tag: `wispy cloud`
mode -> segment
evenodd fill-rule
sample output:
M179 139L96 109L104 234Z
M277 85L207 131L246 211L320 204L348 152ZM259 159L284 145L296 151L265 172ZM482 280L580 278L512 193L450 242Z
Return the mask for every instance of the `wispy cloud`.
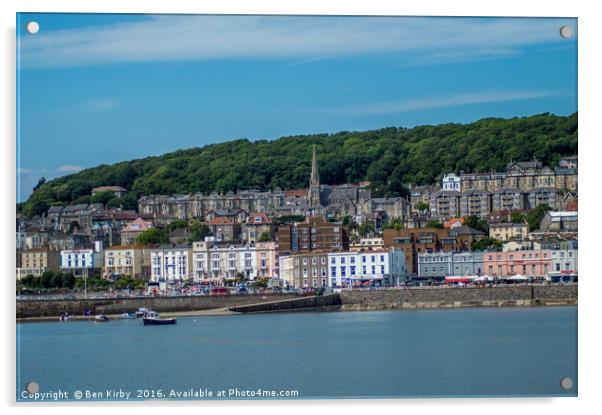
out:
M83 167L78 165L63 165L59 167L56 170L57 173L70 173L77 172L83 169Z
M522 52L520 48L501 48L465 49L455 49L444 51L434 51L427 53L410 56L404 61L404 66L416 66L434 64L464 63L467 62L492 60L519 56Z
M416 99L400 101L375 103L358 106L351 106L339 107L331 111L340 115L345 114L351 116L358 116L409 112L437 108L449 107L473 104L483 104L510 101L524 100L561 95L558 91L517 90L509 90L507 91L489 91L473 93L462 93L445 96Z
M23 68L64 67L115 63L236 58L291 59L295 62L310 62L332 57L393 51L435 55L441 52L463 54L463 58L482 55L491 58L534 44L575 41L560 38L558 31L559 25L574 22L570 19L493 18L489 19L473 18L317 17L281 16L163 16L150 17L149 20L75 29L41 32L35 35L24 34L21 39L20 61Z
M104 98L106 99L95 99L87 101L83 104L83 110L96 111L98 112L110 110L118 105L118 101L114 99Z
M111 110L119 105L119 100L112 98L95 98L91 99L83 99L77 102L74 102L69 105L62 107L57 108L58 111L79 112L93 113L98 112L103 112Z

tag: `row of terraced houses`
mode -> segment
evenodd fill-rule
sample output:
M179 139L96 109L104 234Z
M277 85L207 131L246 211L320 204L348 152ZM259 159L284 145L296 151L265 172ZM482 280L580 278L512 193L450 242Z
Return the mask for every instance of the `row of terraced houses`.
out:
M27 275L41 276L45 270L64 270L79 276L99 274L109 279L127 275L157 281L192 281L219 285L228 280L266 278L275 279L294 287L344 286L360 283L397 284L409 278L427 279L453 275L487 275L498 277L520 274L530 276L577 275L577 157L564 157L555 169L543 167L539 161L509 163L506 173L447 174L440 186L413 187L409 200L399 197L372 198L367 183L328 186L320 183L316 153L314 146L309 189L294 191L245 191L206 195L144 196L140 199L138 212L107 208L96 204L52 207L44 217L17 221L17 278ZM137 245L137 236L151 228L163 228L174 219L201 219L212 235L202 241L190 242L190 231L186 228L170 230L168 245L155 247ZM526 224L508 221L511 211L522 211L545 203L552 208L536 232L531 232ZM473 246L486 235L505 243L502 252L473 252ZM489 235L463 225L462 216L480 216L489 222ZM371 220L375 226L371 237L360 240L350 224L360 225ZM115 186L95 188L92 193L110 190L121 198L128 190ZM401 228L382 229L393 218L402 224ZM280 219L288 215L305 216L302 222ZM444 222L445 227L424 227L434 219ZM351 220L344 225L341 218L346 216Z

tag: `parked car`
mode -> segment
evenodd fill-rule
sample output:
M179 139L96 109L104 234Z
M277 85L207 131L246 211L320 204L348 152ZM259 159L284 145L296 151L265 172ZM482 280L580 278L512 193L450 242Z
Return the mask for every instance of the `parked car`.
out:
M230 291L228 288L224 287L215 287L210 290L210 295L213 296L223 296L230 295Z

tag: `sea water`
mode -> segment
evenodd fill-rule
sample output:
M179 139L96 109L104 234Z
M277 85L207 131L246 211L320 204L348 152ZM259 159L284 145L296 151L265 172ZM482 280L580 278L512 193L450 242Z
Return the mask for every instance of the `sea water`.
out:
M58 399L116 400L149 399L222 399L273 398L277 399L490 396L577 396L577 307L543 307L538 308L486 308L361 312L314 312L203 317L182 317L173 326L143 326L141 320L121 320L99 323L89 321L25 323L17 324L17 400L29 401L43 393L50 399L59 391L68 394ZM23 392L31 381L40 386L37 396ZM560 387L562 378L570 378L574 384L567 390Z

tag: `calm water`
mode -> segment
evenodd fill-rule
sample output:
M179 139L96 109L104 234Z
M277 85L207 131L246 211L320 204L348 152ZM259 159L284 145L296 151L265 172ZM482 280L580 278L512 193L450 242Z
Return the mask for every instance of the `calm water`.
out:
M300 398L333 397L394 397L479 395L552 396L575 396L577 389L577 310L574 306L553 308L493 308L388 312L349 312L242 315L229 317L180 318L175 326L143 326L140 320L113 321L108 323L79 322L18 324L17 390L21 391L29 381L35 380L40 386L40 391L103 391L120 388L131 393L134 399L138 389L172 391L205 388L209 390L297 390ZM574 388L566 392L559 387L562 377L572 377Z

